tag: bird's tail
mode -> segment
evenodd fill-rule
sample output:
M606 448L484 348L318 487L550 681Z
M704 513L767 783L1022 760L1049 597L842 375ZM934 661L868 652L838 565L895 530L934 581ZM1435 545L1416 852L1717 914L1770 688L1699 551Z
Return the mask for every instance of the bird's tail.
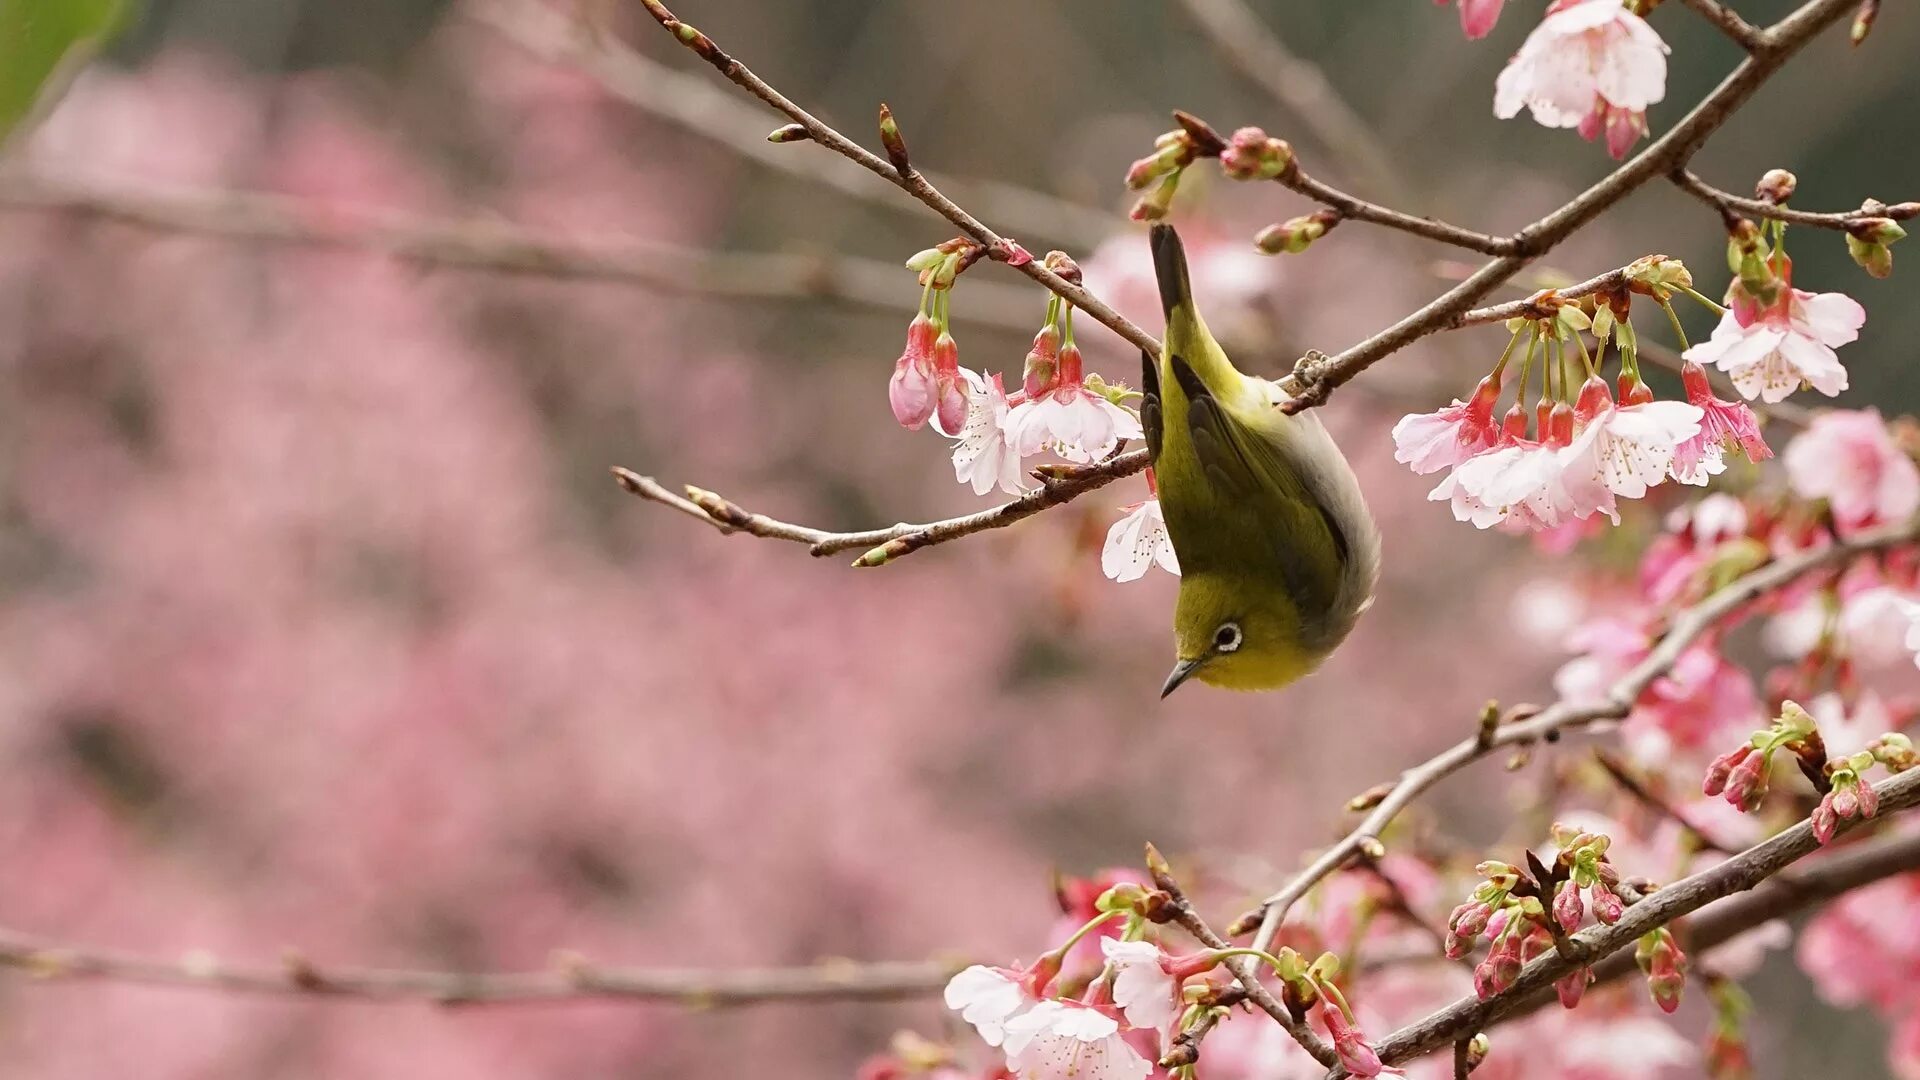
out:
M1172 226L1164 223L1155 223L1150 229L1150 242L1160 296L1167 322L1173 324L1175 307L1185 306L1192 314L1191 287L1183 245L1177 232Z

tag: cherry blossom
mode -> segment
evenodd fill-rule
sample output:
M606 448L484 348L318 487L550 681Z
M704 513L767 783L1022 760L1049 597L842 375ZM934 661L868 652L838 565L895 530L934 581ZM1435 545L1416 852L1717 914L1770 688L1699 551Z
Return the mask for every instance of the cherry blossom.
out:
M1008 1067L1023 1080L1145 1080L1153 1067L1122 1036L1120 1023L1103 1009L1080 1002L1045 1000L1007 1022L1004 1046Z
M1008 494L1017 495L1024 491L1021 456L1006 438L1006 422L1010 407L999 373L985 378L967 369L960 369L965 383L968 401L967 417L955 442L952 458L957 481L972 487L975 494L983 495L996 486Z
M1604 381L1595 376L1583 387L1574 411L1582 427L1565 453L1565 469L1569 486L1577 489L1596 484L1620 497L1639 498L1668 476L1676 449L1699 433L1703 414L1699 407L1682 402L1651 401L1623 406L1615 405Z
M1058 383L1038 397L1029 398L1013 408L1006 419L1006 438L1020 455L1029 456L1049 450L1068 460L1085 464L1110 453L1121 440L1142 438L1143 431L1136 416L1085 384L1082 359L1077 348L1069 342L1060 349Z
M1182 979L1168 969L1167 958L1157 945L1142 941L1123 941L1107 938L1101 941L1103 952L1114 972L1112 994L1115 1005L1121 1009L1128 1023L1137 1028L1163 1032L1170 1029L1179 1015L1181 1004L1179 998Z
M1804 385L1833 397L1848 387L1848 376L1834 349L1855 340L1866 316L1860 304L1842 293L1814 293L1783 286L1774 304L1764 307L1742 297L1737 281L1730 306L1708 340L1693 346L1684 352L1685 360L1718 367L1730 376L1736 389L1746 397L1776 404Z
M1579 128L1589 140L1606 131L1610 151L1620 158L1644 130L1644 109L1664 98L1668 47L1646 21L1614 0L1558 0L1497 78L1493 112L1503 120L1515 116L1525 106L1536 121L1548 127Z
M1405 1076L1402 1070L1385 1066L1360 1029L1333 1002L1323 999L1320 1009L1320 1019L1333 1042L1335 1051L1341 1064L1352 1076L1366 1078L1386 1075Z
M1493 411L1501 389L1500 379L1490 375L1482 380L1471 397L1465 401L1456 399L1451 406L1431 413L1407 415L1397 422L1391 433L1396 446L1395 460L1409 465L1415 474L1426 474L1453 467L1494 446L1499 439L1500 427L1494 418Z
M1123 508L1127 513L1110 528L1102 550L1102 569L1107 577L1120 582L1138 580L1154 563L1176 576L1180 573L1177 557L1167 531L1160 503L1157 498L1150 498Z
M1481 39L1491 32L1501 13L1505 0L1457 0L1462 31L1469 40ZM1437 4L1444 6L1449 0L1436 0Z
M1714 394L1704 368L1691 360L1683 365L1682 378L1688 402L1702 411L1699 434L1675 448L1672 470L1674 477L1683 483L1704 484L1706 476L1718 474L1724 466L1716 467L1724 453L1738 448L1754 463L1774 456L1761 434L1758 418L1745 403L1724 401Z
M1010 1022L1028 1011L1036 1003L1026 973L1003 968L973 965L955 974L945 986L944 999L947 1007L960 1013L963 1019L974 1026L981 1038L991 1046L999 1046L1008 1038Z
M1876 525L1903 522L1920 509L1920 470L1896 444L1877 410L1832 411L1816 417L1806 431L1789 443L1783 458L1793 490L1803 498L1827 500L1838 533L1845 538Z

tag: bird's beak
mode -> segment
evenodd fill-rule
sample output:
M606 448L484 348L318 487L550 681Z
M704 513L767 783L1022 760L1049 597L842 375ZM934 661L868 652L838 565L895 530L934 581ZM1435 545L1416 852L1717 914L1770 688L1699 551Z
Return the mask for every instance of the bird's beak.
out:
M1192 675L1201 665L1202 659L1188 659L1178 661L1164 682L1160 696L1163 699L1169 695Z

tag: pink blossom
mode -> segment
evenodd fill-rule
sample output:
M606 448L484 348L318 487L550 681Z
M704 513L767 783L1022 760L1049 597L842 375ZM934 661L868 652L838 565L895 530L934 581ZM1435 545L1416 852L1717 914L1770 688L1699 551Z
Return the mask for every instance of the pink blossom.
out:
M1728 374L1742 396L1777 403L1805 384L1830 397L1848 388L1848 376L1834 349L1855 340L1866 316L1860 304L1842 293L1817 294L1786 287L1770 308L1735 299L1707 341L1693 346L1683 354L1686 359L1702 365L1715 365Z
M1463 33L1468 40L1477 40L1483 38L1490 32L1498 20L1505 0L1458 0L1459 17ZM1435 0L1443 7L1449 0Z
M1816 417L1806 431L1792 439L1783 456L1793 490L1803 498L1827 500L1837 531L1844 539L1875 525L1905 522L1920 508L1920 470L1896 444L1876 409L1828 412Z
M1797 959L1827 1001L1840 1006L1870 1004L1884 1011L1909 1011L1920 1002L1920 924L1913 915L1920 907L1920 874L1909 874L1872 884L1842 896L1811 920L1800 936Z
M1169 969L1168 958L1156 944L1142 941L1124 941L1108 938L1101 941L1103 952L1114 973L1112 988L1113 1001L1133 1027L1166 1033L1177 1020L1183 1004L1180 1000L1182 979Z
M1156 563L1170 573L1178 575L1181 571L1166 527L1160 503L1156 497L1123 508L1128 512L1109 529L1102 551L1102 570L1112 580L1123 582L1139 579Z
M948 1008L960 1013L962 1019L974 1026L983 1040L991 1046L999 1046L1007 1038L1009 1023L1029 1010L1037 1001L1026 972L975 964L954 975L945 986L944 1001Z
M1755 463L1774 456L1761 434L1758 418L1744 403L1724 401L1714 394L1703 367L1689 359L1683 366L1682 377L1688 402L1702 411L1701 428L1696 436L1676 448L1673 465L1674 477L1684 483L1693 483L1689 476L1696 475L1702 463L1710 456L1717 460L1720 454L1738 447ZM1709 468L1706 472L1717 473L1719 469Z
M1004 1046L1009 1068L1024 1080L1145 1080L1152 1067L1122 1036L1119 1022L1102 1009L1075 1001L1047 1000L1008 1021Z
M1406 415L1393 427L1392 436L1396 445L1395 460L1409 465L1415 474L1426 474L1453 467L1494 446L1501 433L1492 413L1501 389L1498 379L1491 375L1482 379L1472 396L1466 402L1456 399L1451 406L1431 413Z
M1502 119L1511 118L1526 106L1536 121L1548 127L1579 128L1591 139L1606 130L1610 149L1618 148L1617 157L1644 129L1644 110L1664 97L1668 48L1651 26L1615 0L1559 0L1523 44L1496 80L1494 113Z
M1008 440L1006 434L1006 420L1009 413L1009 402L998 372L987 379L965 368L960 373L965 383L968 401L968 413L955 442L952 459L957 480L972 487L975 494L983 495L996 486L1008 494L1017 495L1023 492L1021 457Z
M1583 388L1574 410L1581 427L1565 454L1566 483L1571 491L1600 487L1622 498L1639 498L1667 477L1677 448L1699 433L1703 411L1692 404L1670 401L1651 401L1623 406L1615 405L1604 381L1595 376Z
M1078 349L1070 344L1061 348L1058 383L1051 389L1012 408L1005 425L1008 439L1018 453L1026 457L1049 450L1073 462L1090 462L1111 452L1121 439L1139 439L1144 433L1135 415L1084 384L1082 361Z

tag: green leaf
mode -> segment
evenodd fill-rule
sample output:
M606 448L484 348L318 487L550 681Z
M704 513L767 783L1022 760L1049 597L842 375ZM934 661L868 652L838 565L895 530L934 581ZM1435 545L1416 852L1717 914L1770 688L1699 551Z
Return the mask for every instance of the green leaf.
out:
M129 0L0 0L0 143L4 142L29 118L43 113L64 89L71 77L119 26L126 12Z

